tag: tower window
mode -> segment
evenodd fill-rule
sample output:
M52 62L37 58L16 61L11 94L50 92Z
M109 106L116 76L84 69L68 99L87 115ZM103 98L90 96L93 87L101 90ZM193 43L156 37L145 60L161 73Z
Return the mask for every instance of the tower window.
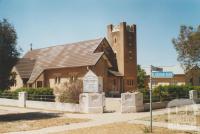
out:
M114 40L114 43L118 42L117 41L116 37Z
M132 46L132 43L128 43L129 46Z
M128 79L127 81L127 85L130 86L134 86L134 80Z
M116 85L116 81L117 80L113 79L113 85Z

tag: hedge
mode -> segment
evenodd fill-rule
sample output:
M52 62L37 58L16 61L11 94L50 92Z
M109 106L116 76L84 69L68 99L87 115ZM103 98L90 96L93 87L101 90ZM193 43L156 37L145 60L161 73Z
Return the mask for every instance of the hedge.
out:
M2 91L0 91L0 97L2 98L17 99L18 97L18 93L21 92L26 92L29 94L27 95L33 96L48 95L54 95L53 93L53 89L49 88L18 88L20 89L16 89L15 91L6 90Z
M152 98L153 102L160 101L168 101L178 98L189 98L189 91L191 90L195 90L199 92L200 94L200 86L183 85L180 86L176 85L169 85L167 86L159 86L153 89L152 94ZM149 102L149 90L145 89L140 89L139 91L143 93L144 98L144 102Z
M16 89L15 91L12 91L16 93L22 92L26 92L31 95L53 95L53 89L49 88L18 88L20 89Z

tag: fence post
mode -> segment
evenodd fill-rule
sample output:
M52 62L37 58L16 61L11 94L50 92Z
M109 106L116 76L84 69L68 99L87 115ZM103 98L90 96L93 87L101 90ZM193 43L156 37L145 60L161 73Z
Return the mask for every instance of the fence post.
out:
M104 94L100 93L83 93L79 95L79 104L80 112L85 113L103 113L103 109L104 103L105 100L103 100L104 98Z
M189 98L192 100L197 100L198 98L198 94L196 90L190 90L189 93Z
M27 92L19 92L18 95L18 106L21 107L26 107L26 106Z
M121 113L127 113L140 112L144 111L143 96L143 94L139 92L129 93L129 92L127 93L122 93L121 96Z

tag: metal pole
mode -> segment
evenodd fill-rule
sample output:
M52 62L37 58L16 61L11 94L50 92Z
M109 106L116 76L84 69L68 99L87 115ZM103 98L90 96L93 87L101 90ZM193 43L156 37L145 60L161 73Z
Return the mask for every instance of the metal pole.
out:
M152 134L152 64L150 67L150 131Z

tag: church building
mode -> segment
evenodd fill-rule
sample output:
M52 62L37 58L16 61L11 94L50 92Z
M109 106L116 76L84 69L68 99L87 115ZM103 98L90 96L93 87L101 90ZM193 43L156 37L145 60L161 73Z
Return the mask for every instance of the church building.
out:
M36 88L43 87L49 87L54 88L60 86L67 81L78 79L82 79L89 69L93 71L97 76L102 77L103 81L103 89L106 94L114 94L118 95L122 92L132 91L136 90L137 84L137 50L136 29L136 25L127 25L126 22L123 22L118 25L111 25L113 24L107 26L107 37L103 38L89 40L73 43L67 44L48 47L47 48L35 49L28 51L18 62L14 67L12 71L15 75L15 81L12 86L10 90L14 90L21 87L32 87Z

